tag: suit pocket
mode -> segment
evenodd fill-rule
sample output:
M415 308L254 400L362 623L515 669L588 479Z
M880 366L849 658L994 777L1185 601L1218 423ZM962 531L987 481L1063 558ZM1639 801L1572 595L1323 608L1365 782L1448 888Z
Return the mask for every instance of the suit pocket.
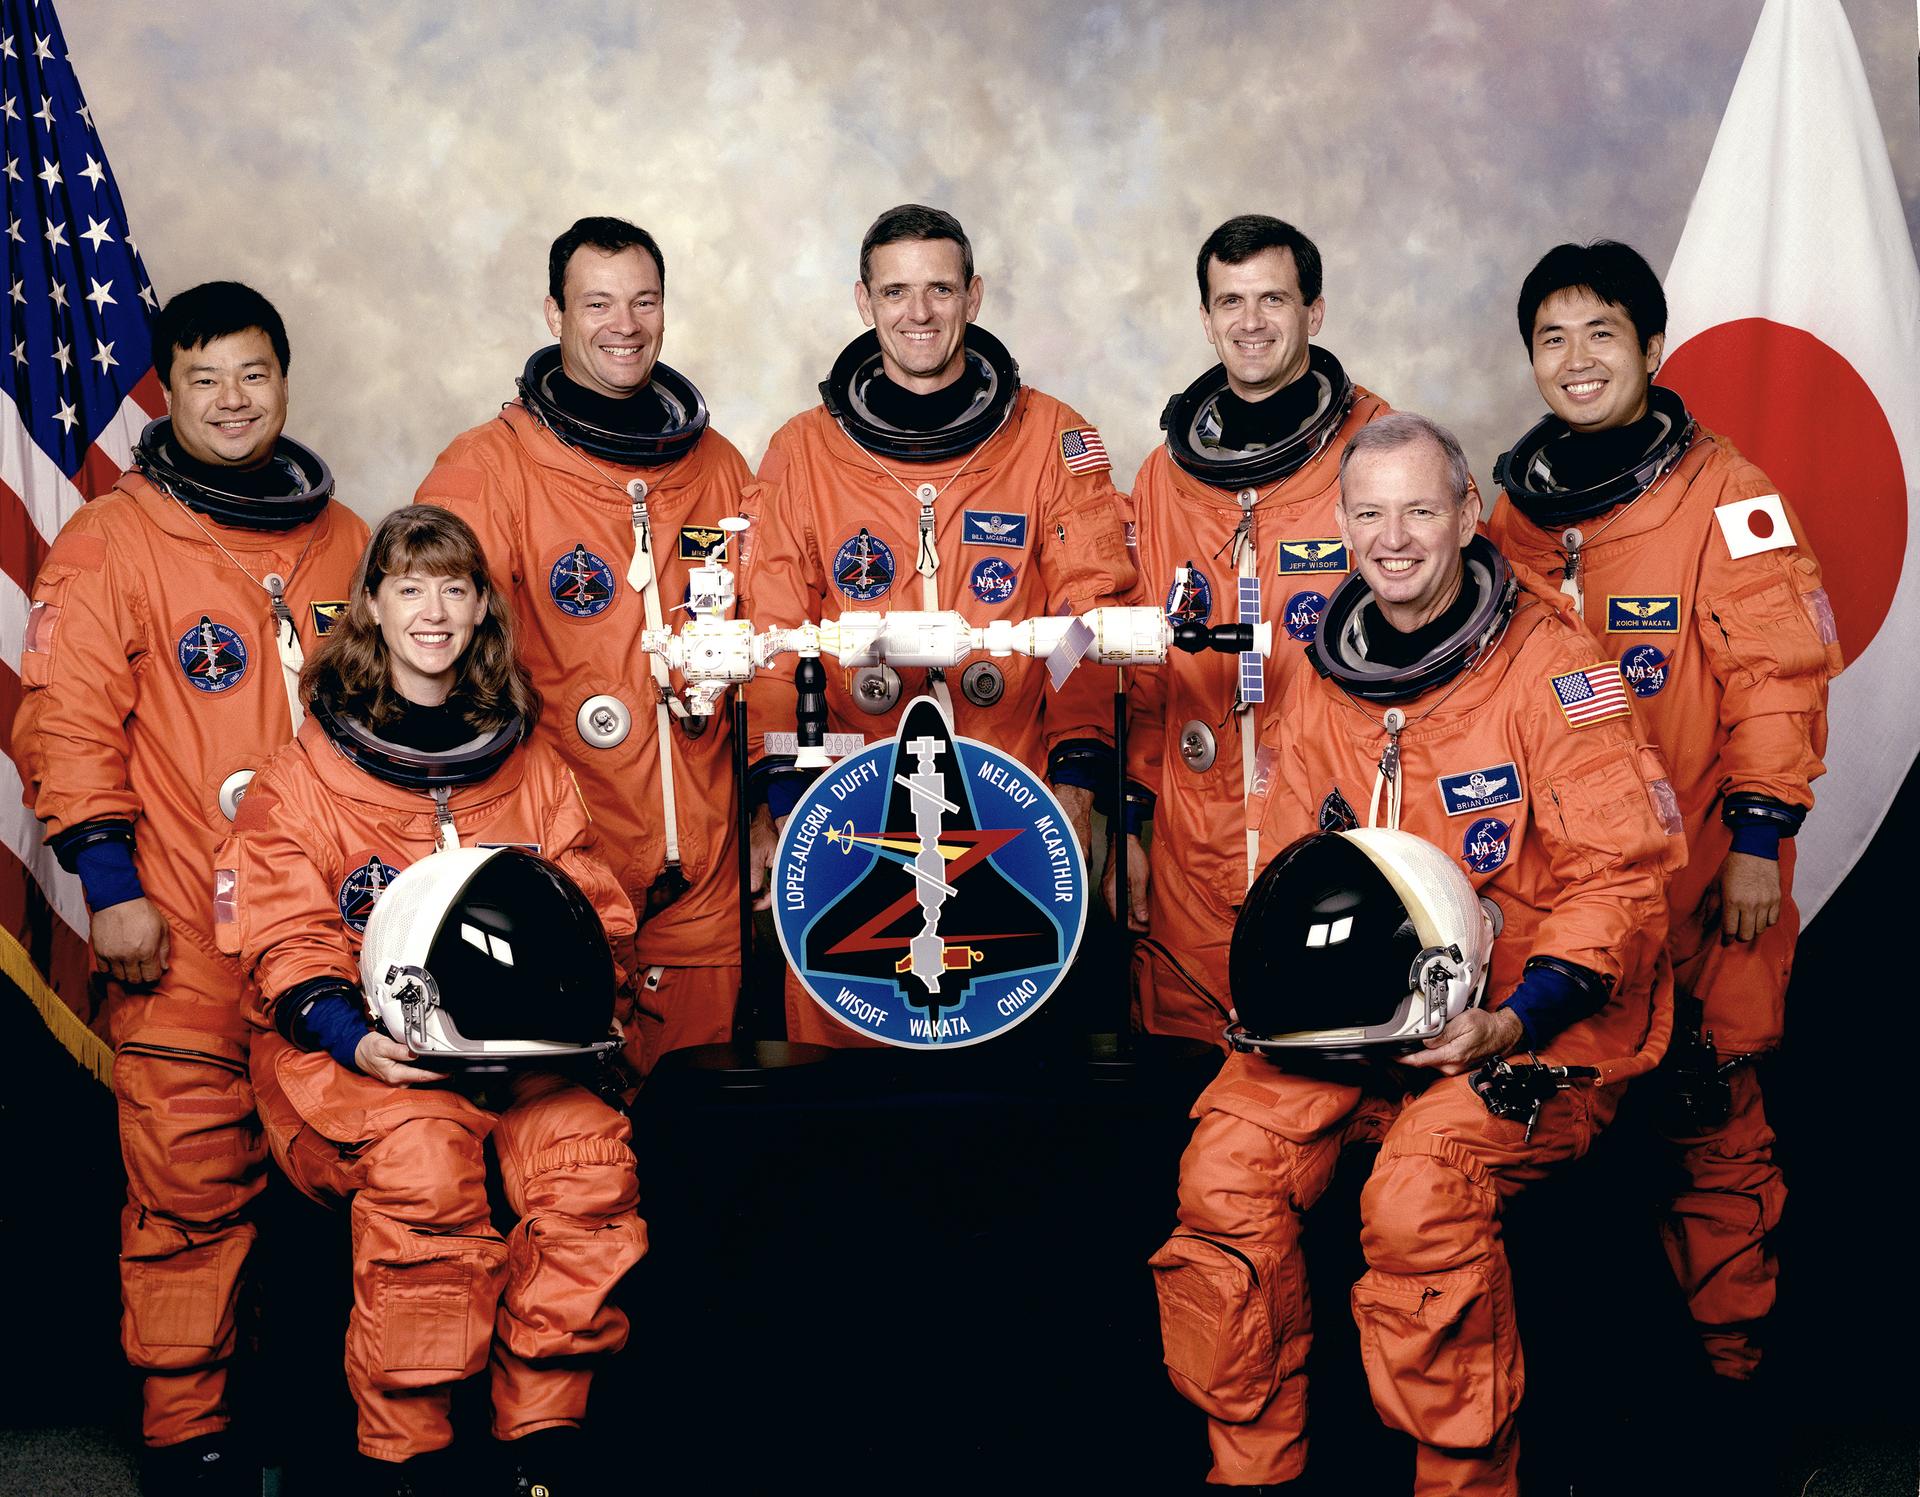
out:
M1369 1270L1352 1290L1352 1307L1374 1403L1384 1422L1430 1445L1460 1449L1486 1447L1513 1413L1520 1399L1519 1353L1509 1308L1498 1301L1482 1266L1434 1274L1402 1275Z
M1257 1417L1272 1397L1280 1375L1283 1298L1280 1292L1284 1266L1273 1248L1229 1244L1210 1237L1183 1233L1174 1235L1148 1262L1154 1271L1166 1368L1173 1383L1189 1401L1217 1419L1238 1424Z

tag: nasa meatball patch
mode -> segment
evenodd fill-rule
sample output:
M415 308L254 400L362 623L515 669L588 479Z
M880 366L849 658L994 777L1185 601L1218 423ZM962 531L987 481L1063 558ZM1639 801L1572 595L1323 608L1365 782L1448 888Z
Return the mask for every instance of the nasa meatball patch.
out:
M1289 638L1301 642L1311 642L1315 637L1321 616L1328 604L1328 596L1318 591L1307 590L1295 593L1287 601L1283 615L1284 628Z
M1017 574L1010 562L998 557L989 557L975 565L970 577L970 587L975 596L985 603L992 604L1004 603L1012 597L1017 583Z
M1439 785L1447 816L1456 816L1521 800L1520 780L1515 763L1510 761L1469 772L1440 776Z
M1461 858L1471 872L1483 874L1492 873L1504 864L1509 854L1511 830L1509 824L1493 817L1487 817L1469 824L1463 839Z
M1642 698L1652 697L1660 693L1667 683L1669 672L1669 657L1658 648L1649 643L1629 648L1621 658L1620 667L1621 675L1635 696Z

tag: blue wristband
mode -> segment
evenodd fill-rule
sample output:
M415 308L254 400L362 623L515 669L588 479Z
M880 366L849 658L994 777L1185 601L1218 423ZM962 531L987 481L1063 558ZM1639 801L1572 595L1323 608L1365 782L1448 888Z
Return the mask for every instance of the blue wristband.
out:
M334 994L317 999L306 1011L303 1022L306 1032L343 1067L357 1071L355 1054L359 1043L372 1029L363 1009L345 995Z
M132 844L122 838L117 837L95 842L81 849L76 858L76 870L82 882L86 902L91 910L97 912L115 905L144 897L144 891L134 866Z
M1731 851L1777 861L1782 830L1779 824L1741 820L1732 827Z
M1110 788L1114 781L1114 753L1112 745L1098 739L1075 738L1063 741L1052 749L1048 756L1047 779L1054 786L1072 786L1096 792Z
M1520 983L1502 1006L1522 1022L1524 1042L1529 1049L1540 1049L1570 1025L1599 1011L1609 996L1605 986L1584 984L1552 965L1528 966Z
M766 781L766 803L769 811L776 821L790 815L809 782L795 774L776 774Z

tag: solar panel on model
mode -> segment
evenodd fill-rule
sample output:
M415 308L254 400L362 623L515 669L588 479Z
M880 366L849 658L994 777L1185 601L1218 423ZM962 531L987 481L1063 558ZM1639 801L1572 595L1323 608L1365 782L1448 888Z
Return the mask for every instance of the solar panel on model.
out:
M1264 702L1264 658L1258 646L1258 625L1261 621L1262 585L1259 577L1241 577L1239 581L1238 594L1239 622L1254 626L1253 647L1239 652L1239 688L1241 701L1250 704Z

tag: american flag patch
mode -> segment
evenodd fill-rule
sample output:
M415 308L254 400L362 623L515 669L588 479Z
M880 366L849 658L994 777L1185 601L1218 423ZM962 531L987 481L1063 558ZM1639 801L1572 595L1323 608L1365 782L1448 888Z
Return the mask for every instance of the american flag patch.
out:
M1084 426L1063 431L1060 436L1061 454L1068 470L1075 473L1089 473L1110 469L1110 459L1097 429L1091 426Z
M1630 709L1626 688L1616 663L1607 662L1580 670L1552 677L1550 683L1558 703L1571 727L1582 728L1610 718L1628 716Z

